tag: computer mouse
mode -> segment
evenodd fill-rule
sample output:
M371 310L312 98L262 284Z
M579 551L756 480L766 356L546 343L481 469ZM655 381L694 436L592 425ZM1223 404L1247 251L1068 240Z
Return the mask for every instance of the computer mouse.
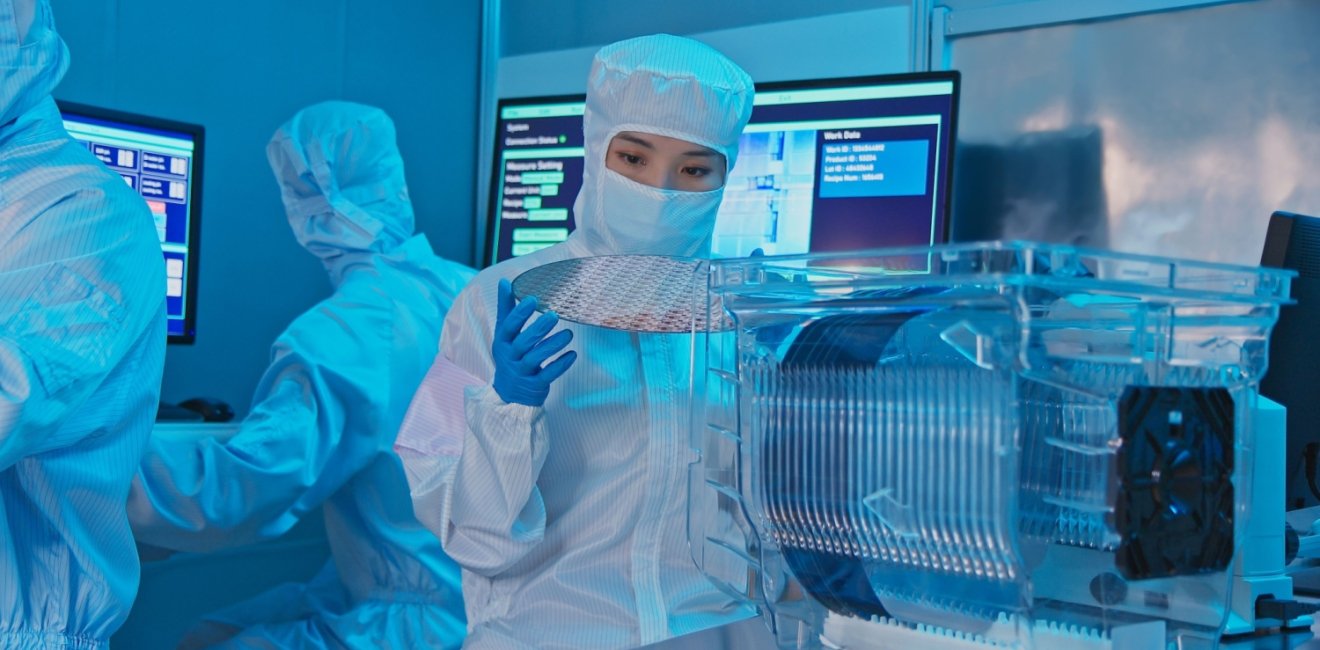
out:
M201 414L205 422L227 422L233 419L234 413L231 407L222 401L216 399L200 397L196 397L180 402L178 406Z

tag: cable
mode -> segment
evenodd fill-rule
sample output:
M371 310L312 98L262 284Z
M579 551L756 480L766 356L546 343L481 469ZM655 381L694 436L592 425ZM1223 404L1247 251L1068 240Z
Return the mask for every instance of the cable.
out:
M1304 449L1306 472L1307 481L1312 494L1318 499L1320 499L1320 485L1317 484L1317 471L1320 467L1320 443L1311 442L1307 444Z

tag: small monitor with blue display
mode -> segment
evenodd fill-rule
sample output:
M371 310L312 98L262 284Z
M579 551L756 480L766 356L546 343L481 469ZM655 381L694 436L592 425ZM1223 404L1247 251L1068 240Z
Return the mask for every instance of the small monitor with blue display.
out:
M196 333L196 288L204 131L202 126L66 102L58 102L65 128L72 137L87 146L90 152L142 196L154 217L166 271L167 326L169 343L193 344Z
M713 254L718 257L747 256L757 247L770 255L832 252L891 246L933 245L948 241L950 182L960 80L958 72L922 73L758 84L751 121L742 135L738 162L728 177L714 235ZM565 239L575 226L571 208L581 185L583 146L582 122L584 95L500 100L484 261L487 265L522 255Z

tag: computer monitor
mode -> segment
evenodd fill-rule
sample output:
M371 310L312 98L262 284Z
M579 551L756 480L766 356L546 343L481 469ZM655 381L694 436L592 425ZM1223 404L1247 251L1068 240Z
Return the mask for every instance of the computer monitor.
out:
M166 269L167 330L169 343L190 344L194 342L196 331L196 296L204 130L202 126L66 102L58 102L65 128L72 137L87 146L90 152L143 197L154 217Z
M956 125L960 77L955 71L758 84L752 117L740 141L739 159L726 180L724 200L716 220L712 250L716 257L746 256L758 247L770 255L858 250L873 247L938 244L948 240L952 159ZM583 146L582 122L584 95L500 100L498 110L484 263L489 265L563 241L574 228L573 204L581 185Z
M1320 328L1320 218L1276 211L1270 218L1260 266L1291 269L1299 274L1291 283L1291 296L1297 304L1282 307L1270 340L1268 369L1261 383L1260 393L1287 408L1287 508L1292 510L1320 504L1320 376L1320 346L1315 341Z

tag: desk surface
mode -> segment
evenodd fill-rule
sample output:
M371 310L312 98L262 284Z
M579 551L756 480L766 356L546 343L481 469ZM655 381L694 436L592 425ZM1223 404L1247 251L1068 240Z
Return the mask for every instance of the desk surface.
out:
M157 421L154 425L152 431L153 435L174 439L217 438L225 440L237 433L242 421L234 421L222 423L214 423L187 421Z

